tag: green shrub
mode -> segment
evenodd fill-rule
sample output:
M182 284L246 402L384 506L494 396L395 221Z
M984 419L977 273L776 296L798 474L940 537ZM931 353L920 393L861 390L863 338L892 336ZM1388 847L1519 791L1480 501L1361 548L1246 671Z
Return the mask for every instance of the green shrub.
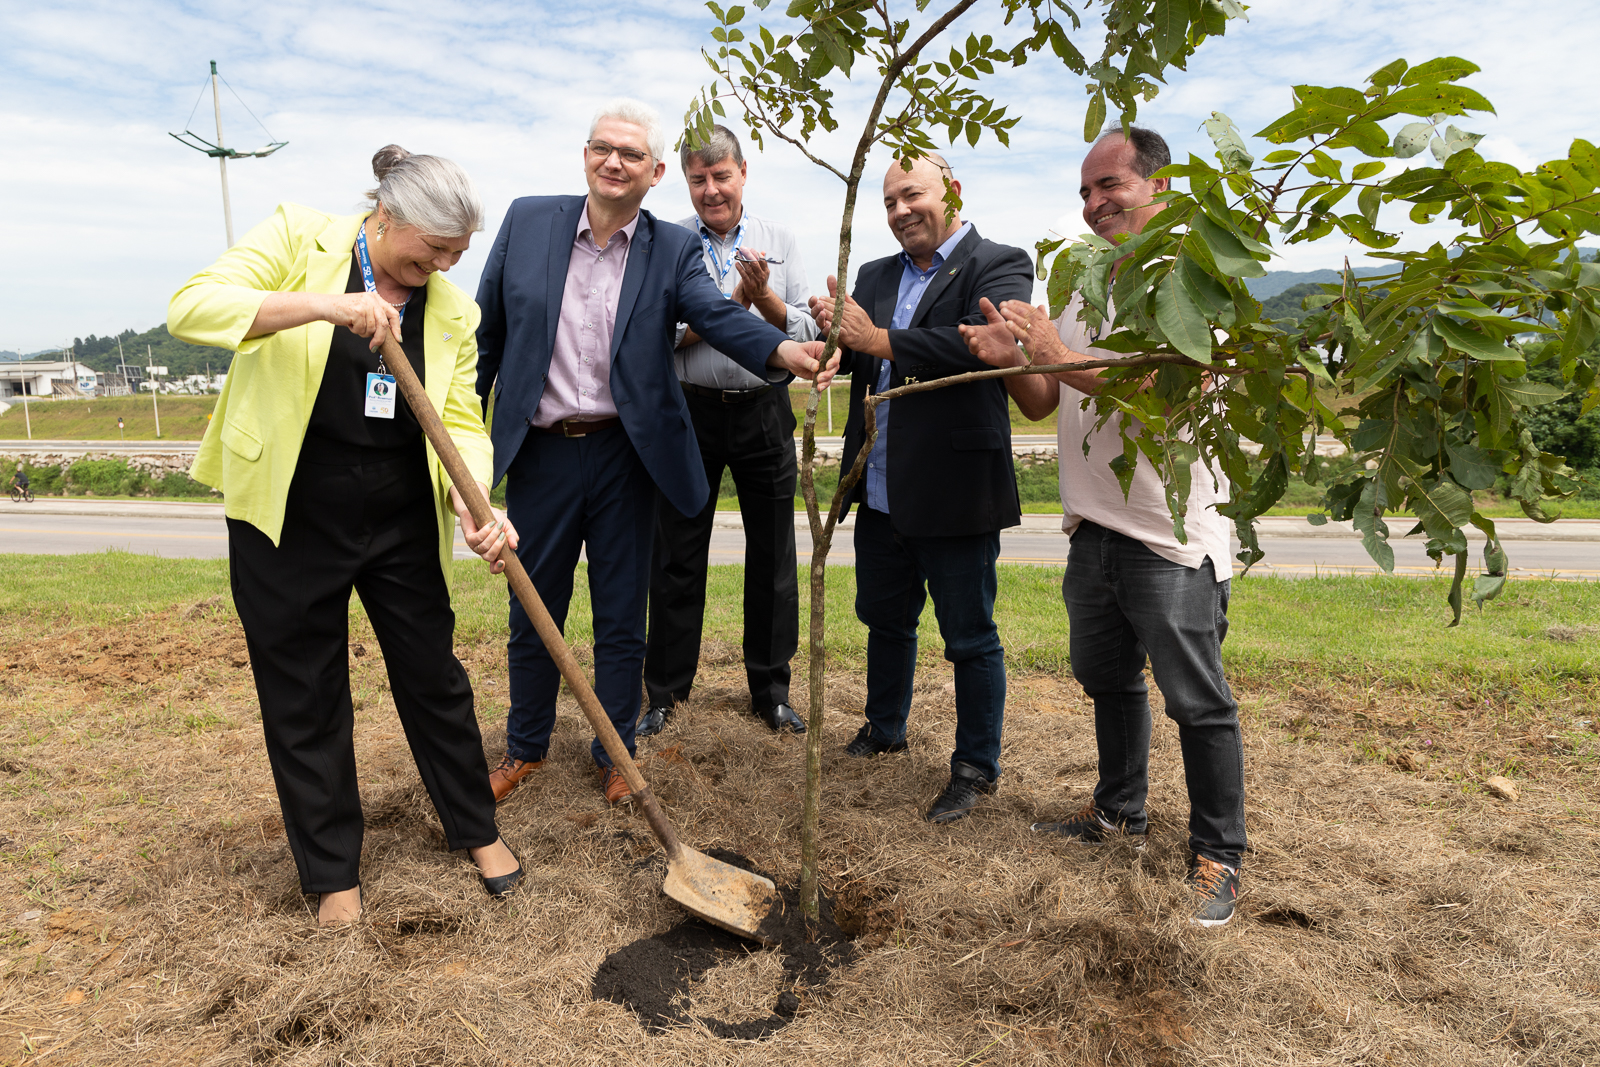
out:
M72 463L66 470L66 481L69 493L74 495L115 496L132 496L147 495L150 485L150 478L145 472L129 466L125 461L118 459L85 459Z

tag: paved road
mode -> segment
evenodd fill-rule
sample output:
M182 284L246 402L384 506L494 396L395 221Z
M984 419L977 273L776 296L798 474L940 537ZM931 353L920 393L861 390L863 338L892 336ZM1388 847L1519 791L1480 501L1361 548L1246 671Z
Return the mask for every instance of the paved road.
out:
M117 549L166 557L223 558L228 551L221 505L79 500L44 500L21 506L0 498L0 553L67 554ZM1516 576L1548 575L1569 579L1600 580L1600 521L1565 520L1546 526L1527 520L1499 520L1498 525ZM1268 556L1254 573L1292 575L1377 573L1355 534L1333 523L1316 529L1293 517L1262 519L1260 538ZM1059 531L1059 516L1027 515L1023 527L1002 533L1001 562L1063 567L1069 542ZM712 563L742 563L744 541L737 513L720 513L710 549ZM1395 539L1397 574L1437 574L1419 540ZM852 525L848 520L835 537L830 563L853 566ZM800 515L797 534L802 560L810 555L811 542ZM470 557L458 535L457 558Z

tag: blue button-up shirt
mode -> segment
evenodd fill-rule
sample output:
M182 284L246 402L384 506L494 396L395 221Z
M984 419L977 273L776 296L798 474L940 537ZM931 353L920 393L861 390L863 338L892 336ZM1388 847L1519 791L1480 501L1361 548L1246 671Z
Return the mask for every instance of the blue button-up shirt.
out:
M904 250L898 255L903 267L896 304L890 325L891 329L907 329L928 286L943 266L948 256L972 228L971 223L963 223L934 253L930 267L925 271L919 269ZM887 495L886 471L890 400L877 405L877 437L868 459L866 473L866 506L887 514L890 510ZM880 393L888 390L893 361L885 359L882 363L875 390Z

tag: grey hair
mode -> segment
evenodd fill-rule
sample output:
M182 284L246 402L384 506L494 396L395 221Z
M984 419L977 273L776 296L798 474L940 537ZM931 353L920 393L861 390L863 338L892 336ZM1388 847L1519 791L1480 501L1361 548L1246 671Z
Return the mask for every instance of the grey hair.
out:
M1137 127L1129 127L1126 138L1121 126L1117 126L1102 135L1095 144L1115 138L1122 139L1134 147L1133 168L1145 179L1171 163L1170 150L1164 138L1153 130Z
M589 138L593 138L595 130L602 120L611 119L626 122L642 127L645 131L648 148L653 159L659 161L664 159L667 148L666 134L661 124L659 113L655 109L640 101L628 98L616 98L601 106L594 114L589 131Z
M710 167L731 157L735 166L741 166L744 162L741 146L737 137L723 125L715 124L708 144L704 148L691 148L689 137L685 136L680 151L680 160L682 168L686 173L691 160L698 160L703 166Z
M396 224L410 226L425 234L447 238L457 238L485 229L483 206L472 180L460 166L450 160L430 155L412 155L400 146L391 144L379 150L373 157L372 164L378 187L367 192L367 199L382 207Z

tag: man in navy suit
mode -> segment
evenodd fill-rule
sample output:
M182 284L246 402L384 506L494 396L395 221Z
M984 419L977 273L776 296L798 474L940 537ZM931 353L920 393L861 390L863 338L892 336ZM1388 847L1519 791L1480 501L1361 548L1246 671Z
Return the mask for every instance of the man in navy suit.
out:
M948 659L954 666L956 725L950 778L925 815L940 825L966 817L998 785L1006 683L1002 648L993 618L1000 530L1020 522L1006 387L996 378L904 396L877 406L877 435L862 476L848 499L858 505L855 538L858 618L868 626L866 721L844 751L853 758L905 751L921 612L931 595ZM906 168L899 159L890 163L883 185L887 221L903 252L862 266L853 295L844 304L839 343L850 350L851 398L841 469L849 470L865 443L864 401L867 394L989 367L970 353L957 326L982 321L981 299L1029 299L1034 277L1025 251L984 239L957 214L946 215L945 190L961 191L945 159L930 153ZM835 301L812 298L813 311L823 332L831 326Z
M672 357L677 324L683 322L750 372L780 384L793 374L828 382L838 362L821 369L822 342L798 343L722 294L705 273L697 236L639 209L646 194L665 174L666 139L654 110L636 101L617 100L597 111L583 153L589 196L526 197L512 203L489 255L476 300L480 306L478 393L491 408L496 480L506 476L508 514L524 536L518 553L558 626L564 628L580 549L586 550L593 615L595 691L631 754L641 701L647 600L658 488L664 503L689 516L700 512L711 492ZM510 700L506 756L490 776L498 802L545 760L554 719L559 672L519 602L510 599ZM596 739L592 746L603 792L612 804L630 799L629 789Z

